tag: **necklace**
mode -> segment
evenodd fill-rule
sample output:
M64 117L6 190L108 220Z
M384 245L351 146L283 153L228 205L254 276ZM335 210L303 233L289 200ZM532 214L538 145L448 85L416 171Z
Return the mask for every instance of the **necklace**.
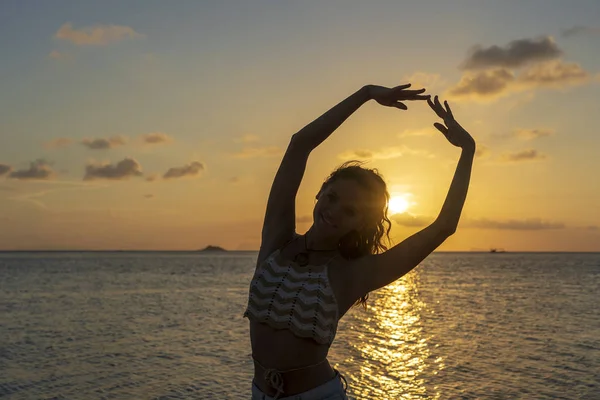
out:
M309 264L309 252L330 252L337 251L337 248L333 249L312 249L308 248L307 241L308 231L304 236L304 248L305 250L300 252L294 256L294 262L303 267Z

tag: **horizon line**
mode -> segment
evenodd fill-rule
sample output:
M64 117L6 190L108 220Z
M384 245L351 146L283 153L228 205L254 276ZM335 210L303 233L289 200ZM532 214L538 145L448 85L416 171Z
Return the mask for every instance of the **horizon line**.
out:
M117 252L122 253L126 252L135 253L148 253L152 252L159 253L198 253L217 254L237 252L258 252L258 249L237 250L205 251L201 249L160 250L155 249L151 250L147 249L86 249L0 249L0 253L78 253L87 253L96 252L115 253ZM507 251L492 252L489 250L438 250L431 253L474 253L505 254L528 253L600 253L600 250L583 251L571 250L529 250Z

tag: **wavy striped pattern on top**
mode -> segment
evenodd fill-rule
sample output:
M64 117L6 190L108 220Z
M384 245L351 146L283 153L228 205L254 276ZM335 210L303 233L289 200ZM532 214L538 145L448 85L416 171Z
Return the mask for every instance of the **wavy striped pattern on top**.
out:
M276 329L288 329L297 336L304 338L310 338L321 344L329 344L333 341L337 329L338 317L338 306L328 278L328 264L300 266L292 261L282 265L275 260L280 251L276 249L257 270L250 286L248 305L244 315L250 319L266 324Z

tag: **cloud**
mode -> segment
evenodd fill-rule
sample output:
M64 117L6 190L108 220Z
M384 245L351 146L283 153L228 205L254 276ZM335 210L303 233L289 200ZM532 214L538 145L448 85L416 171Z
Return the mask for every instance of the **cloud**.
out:
M107 179L112 180L123 180L128 178L142 175L141 165L133 158L125 158L114 165L107 163L91 163L87 165L83 180Z
M554 131L546 129L517 129L512 132L512 136L524 140L532 140L537 138L550 136L554 134Z
M521 39L512 41L503 47L495 45L486 48L479 46L475 46L461 66L461 69L472 70L499 67L504 68L518 68L527 64L554 59L559 57L564 53L558 47L553 38L548 36L536 39Z
M400 139L401 138L416 136L435 136L439 135L439 131L435 129L431 128L424 128L422 129L405 130L397 135Z
M8 177L12 179L23 180L45 180L54 178L56 174L52 169L50 165L47 161L42 159L38 159L38 160L31 162L29 168L24 170L19 170L13 171L8 174Z
M487 146L480 144L478 144L476 149L475 156L477 158L488 158L491 154L491 150Z
M56 60L64 60L70 58L68 54L67 53L63 53L56 50L52 50L48 55L49 58Z
M144 198L149 199L154 197L154 195L152 194L146 194L145 193Z
M147 176L145 180L149 182L152 182L158 179L159 179L159 175L157 174L152 174L148 176Z
M420 216L409 214L411 213L400 213L390 216L391 220L402 226L409 227L425 227L433 222L433 218L429 218L424 216Z
M537 150L533 149L527 149L529 150L524 150L512 153L508 153L504 154L500 157L500 161L507 162L515 162L536 161L543 160L547 158L547 156L538 152Z
M205 168L202 162L194 161L181 167L173 167L168 170L163 176L164 179L180 178L188 176L188 177L195 176L199 175Z
M527 70L523 71L518 78L518 83L523 86L545 86L560 87L585 83L591 78L590 74L586 71L577 63L564 63L558 60L533 66Z
M164 133L157 132L157 133L144 134L140 135L141 139L142 139L143 143L148 144L154 145L157 144L164 144L171 143L174 139L168 135Z
M230 183L235 184L240 182L240 178L236 176L234 176L228 179L229 184Z
M233 140L236 142L241 143L254 143L259 141L260 139L257 135L247 134Z
M94 45L99 46L106 45L110 43L117 42L127 39L140 38L144 36L136 32L132 28L127 26L111 25L96 25L88 27L84 27L79 29L74 29L71 23L64 23L59 29L54 36L59 39L65 40L77 45Z
M465 97L469 97L492 98L500 95L507 90L509 86L515 79L514 73L506 69L496 69L492 70L479 71L474 73L470 72L465 73L457 84L449 89L448 94L452 97L456 98Z
M272 157L279 156L283 153L280 148L276 146L268 146L266 147L251 147L242 149L241 151L232 155L233 157L238 158L247 158Z
M468 219L461 222L460 227L471 228L488 229L511 230L536 230L559 229L565 228L565 224L560 222L545 222L538 218L533 218L522 220L516 220L512 219L504 221L498 221L484 218L482 219Z
M423 150L412 149L406 146L398 146L394 147L392 146L379 150L359 149L347 151L338 155L338 158L343 159L370 159L374 160L378 159L381 160L397 158L406 155L410 155L430 157L435 157L430 153Z
M81 143L90 149L97 150L108 149L118 147L126 144L126 138L119 136L115 136L110 138L84 139Z
M577 63L564 63L560 61L551 61L532 66L517 75L510 70L501 68L474 72L470 71L465 72L458 83L448 90L448 95L453 98L473 98L481 100L491 100L515 92L530 90L534 90L538 88L559 88L583 84L591 81L592 76Z
M57 138L43 144L44 148L51 149L62 148L67 146L71 144L73 140L69 138L60 137L62 138Z
M564 37L572 37L576 36L587 35L600 34L600 27L580 26L575 26L570 28L562 30L560 34Z
M1 176L8 173L12 170L12 167L6 164L4 164L0 163L0 176Z
M585 229L590 230L599 230L600 228L599 226L595 225L589 225L585 227Z
M403 77L402 81L407 83L411 83L411 87L416 89L421 88L425 88L429 90L440 85L444 84L444 83L439 74L430 73L418 71L408 76Z

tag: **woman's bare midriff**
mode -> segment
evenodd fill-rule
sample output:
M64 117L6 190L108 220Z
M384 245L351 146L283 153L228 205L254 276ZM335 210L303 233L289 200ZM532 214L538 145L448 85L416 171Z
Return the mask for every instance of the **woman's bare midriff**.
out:
M329 345L321 345L310 339L299 338L290 331L286 330L278 330L261 323L250 321L250 328L252 344L252 350L255 361L254 381L258 388L268 395L275 396L275 391L264 379L265 368L283 371L300 368L299 370L282 373L284 385L285 396L301 393L320 385L334 378L335 372L326 359L329 349ZM309 368L303 368L315 364L319 364Z
M326 344L319 344L312 339L296 337L290 330L272 328L265 324L250 320L250 332L253 357L259 363L255 362L254 382L260 390L270 396L274 396L276 392L264 379L265 368L283 371L300 368L299 370L283 373L284 391L285 396L301 393L322 385L335 377L335 371L326 359L330 346ZM347 282L348 277L344 273L345 261L340 259L332 260L332 254L310 254L309 264L314 265L321 265L328 262L330 283L338 304L338 313L340 318L345 313L353 302L347 299L347 294L343 289L349 286ZM290 262L298 252L304 250L303 242L295 240L281 249L275 260L278 264L283 265ZM319 364L308 369L303 367ZM259 260L259 266L265 260Z

